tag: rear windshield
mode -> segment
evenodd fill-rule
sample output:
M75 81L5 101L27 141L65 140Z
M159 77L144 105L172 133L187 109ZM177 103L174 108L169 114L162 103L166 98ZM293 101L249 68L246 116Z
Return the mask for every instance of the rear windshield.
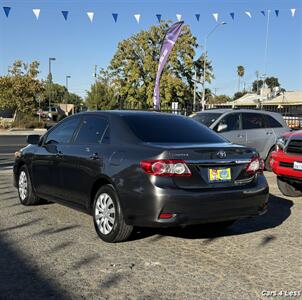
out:
M223 114L219 113L199 113L195 115L192 118L197 121L203 124L208 127L209 127Z
M184 117L179 116L155 114L148 115L129 115L123 116L123 118L135 135L141 140L145 142L156 143L216 143L227 142L224 139L212 131L194 120Z

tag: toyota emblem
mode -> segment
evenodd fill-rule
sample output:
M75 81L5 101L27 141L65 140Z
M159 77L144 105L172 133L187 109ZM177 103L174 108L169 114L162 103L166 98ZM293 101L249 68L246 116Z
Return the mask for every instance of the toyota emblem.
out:
M218 152L217 153L217 157L221 159L226 158L227 155L225 151L221 150Z

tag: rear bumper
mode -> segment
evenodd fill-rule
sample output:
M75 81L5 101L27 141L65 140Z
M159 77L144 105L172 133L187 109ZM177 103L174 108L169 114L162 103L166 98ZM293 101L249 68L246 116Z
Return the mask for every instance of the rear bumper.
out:
M296 161L302 162L302 156L294 155L289 155L284 152L280 150L279 151L275 151L273 152L271 157L270 164L274 173L279 176L284 177L291 179L298 180L302 181L302 171L296 170L295 171L291 165ZM280 165L280 163L284 163L288 164L288 166L284 166Z
M132 198L130 206L129 213L126 212L126 222L133 225L155 227L165 227L216 222L254 216L265 213L267 208L267 204L269 193L268 183L263 175L259 175L253 184L249 187L233 189L199 191L192 191L176 189L157 189L151 193L145 193L141 199L136 199ZM161 213L176 214L172 219L158 219Z

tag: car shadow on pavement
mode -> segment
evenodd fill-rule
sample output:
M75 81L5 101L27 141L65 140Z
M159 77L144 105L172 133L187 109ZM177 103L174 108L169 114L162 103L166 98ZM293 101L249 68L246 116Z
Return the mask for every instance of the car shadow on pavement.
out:
M154 242L161 239L166 236L177 237L187 239L206 239L204 243L209 243L220 237L238 235L264 230L276 227L280 225L290 216L293 203L291 200L270 194L268 206L268 211L263 215L252 218L248 218L239 220L229 227L223 229L219 229L210 224L187 226L183 228L179 227L165 228L139 228L135 230L131 237L131 240L141 239L153 236L152 241ZM273 236L268 236L262 243L263 246L276 238Z
M56 284L52 282L38 270L36 266L30 264L30 262L26 261L22 252L5 240L4 236L0 234L0 298L4 299L71 299L71 297Z

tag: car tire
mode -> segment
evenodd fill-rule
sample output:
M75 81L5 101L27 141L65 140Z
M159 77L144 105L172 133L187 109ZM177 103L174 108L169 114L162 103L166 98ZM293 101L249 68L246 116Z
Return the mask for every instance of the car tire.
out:
M302 196L302 191L296 188L291 184L288 182L284 181L281 177L277 177L277 184L279 189L282 193L283 195L293 197L298 197Z
M265 170L269 172L272 172L272 169L270 164L270 160L273 150L274 152L274 147L273 149L271 149L267 156L267 157L264 164L265 164Z
M29 174L28 169L24 164L20 169L18 175L18 183L17 181L19 199L21 204L26 206L33 205L37 205L41 203L41 199L38 197L36 195L32 185L31 179Z
M98 235L103 241L111 243L126 241L132 233L133 226L126 224L124 218L119 199L117 193L112 185L105 185L100 188L96 194L94 199L93 206L93 218L95 229Z

